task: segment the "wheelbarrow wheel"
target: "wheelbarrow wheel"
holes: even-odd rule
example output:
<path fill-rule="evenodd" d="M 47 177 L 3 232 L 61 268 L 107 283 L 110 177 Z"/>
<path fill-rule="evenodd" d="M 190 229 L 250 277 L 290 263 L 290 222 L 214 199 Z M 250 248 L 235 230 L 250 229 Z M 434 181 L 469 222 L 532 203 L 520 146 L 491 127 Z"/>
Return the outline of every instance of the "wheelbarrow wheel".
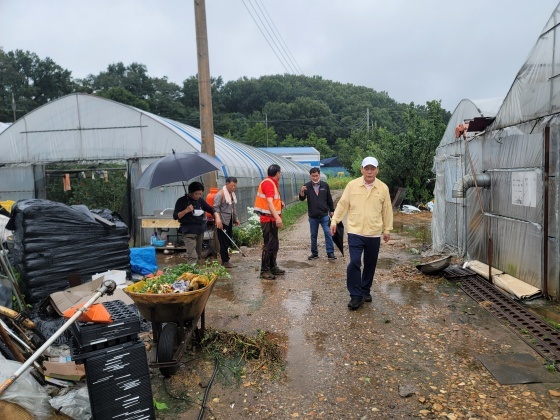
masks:
<path fill-rule="evenodd" d="M 157 347 L 157 363 L 163 363 L 172 361 L 175 350 L 179 344 L 179 328 L 177 324 L 173 323 L 165 323 L 159 336 L 159 341 Z M 162 376 L 169 377 L 175 374 L 179 368 L 179 364 L 169 367 L 159 367 Z"/>

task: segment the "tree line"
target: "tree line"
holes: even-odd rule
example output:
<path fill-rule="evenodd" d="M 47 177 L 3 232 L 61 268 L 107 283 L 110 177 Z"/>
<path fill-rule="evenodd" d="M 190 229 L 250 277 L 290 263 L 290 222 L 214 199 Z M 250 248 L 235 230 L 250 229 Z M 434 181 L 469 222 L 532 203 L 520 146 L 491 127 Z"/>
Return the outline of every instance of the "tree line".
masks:
<path fill-rule="evenodd" d="M 241 79 L 226 82 L 220 77 L 211 78 L 215 134 L 256 147 L 295 146 L 313 146 L 320 152 L 322 159 L 336 156 L 351 173 L 358 176 L 361 159 L 366 155 L 375 155 L 380 162 L 380 178 L 387 183 L 393 192 L 400 187 L 407 187 L 407 200 L 411 202 L 425 202 L 432 197 L 433 184 L 428 181 L 434 177 L 431 171 L 434 154 L 451 114 L 442 108 L 439 100 L 430 101 L 423 105 L 398 103 L 385 92 L 378 92 L 370 88 L 326 80 L 319 76 L 288 75 L 284 74 Z M 195 74 L 184 80 L 182 86 L 169 81 L 167 77 L 158 78 L 149 76 L 147 66 L 137 63 L 126 65 L 121 62 L 108 65 L 107 69 L 96 75 L 91 74 L 82 79 L 72 77 L 71 71 L 63 68 L 49 58 L 42 59 L 32 52 L 19 50 L 5 52 L 0 48 L 0 121 L 9 122 L 21 117 L 38 107 L 67 94 L 78 92 L 94 94 L 199 128 L 198 78 Z"/>

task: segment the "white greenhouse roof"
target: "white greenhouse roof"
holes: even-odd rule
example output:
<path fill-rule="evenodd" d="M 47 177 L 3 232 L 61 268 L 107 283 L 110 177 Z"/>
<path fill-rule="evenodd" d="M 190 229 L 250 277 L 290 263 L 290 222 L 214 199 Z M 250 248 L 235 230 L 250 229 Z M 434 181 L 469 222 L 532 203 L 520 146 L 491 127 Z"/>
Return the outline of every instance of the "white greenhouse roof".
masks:
<path fill-rule="evenodd" d="M 558 51 L 560 46 L 556 44 L 558 37 L 558 25 L 560 21 L 560 3 L 555 9 L 537 40 L 526 61 L 519 71 L 501 107 L 491 128 L 495 130 L 560 112 L 560 73 L 560 55 Z"/>
<path fill-rule="evenodd" d="M 180 152 L 201 151 L 201 133 L 199 129 L 126 105 L 92 95 L 78 93 L 65 96 L 46 104 L 21 118 L 0 134 L 0 146 L 2 150 L 0 157 L 0 164 L 12 165 L 23 164 L 45 164 L 64 161 L 79 161 L 124 160 L 134 158 L 158 158 L 170 154 L 173 150 Z M 244 144 L 219 136 L 215 136 L 215 156 L 223 165 L 224 176 L 266 177 L 266 168 L 273 163 L 279 163 L 285 173 L 307 173 L 307 168 L 297 163 Z"/>

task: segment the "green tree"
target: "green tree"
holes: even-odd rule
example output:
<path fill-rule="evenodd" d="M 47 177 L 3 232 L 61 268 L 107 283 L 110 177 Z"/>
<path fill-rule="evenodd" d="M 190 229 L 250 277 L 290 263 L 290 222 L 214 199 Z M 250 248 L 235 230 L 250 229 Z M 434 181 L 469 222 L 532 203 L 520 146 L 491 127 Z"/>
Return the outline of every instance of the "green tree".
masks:
<path fill-rule="evenodd" d="M 15 103 L 16 119 L 38 107 L 61 96 L 71 93 L 74 89 L 75 85 L 71 77 L 71 72 L 62 68 L 49 58 L 42 59 L 35 54 L 28 51 L 18 50 L 6 53 L 0 48 L 0 121 L 13 121 L 13 111 L 12 104 Z"/>
<path fill-rule="evenodd" d="M 436 149 L 440 142 L 446 127 L 444 120 L 445 114 L 439 101 L 430 101 L 423 107 L 415 107 L 413 103 L 408 106 L 404 119 L 406 126 L 406 131 L 395 135 L 381 128 L 376 130 L 375 136 L 378 140 L 377 147 L 368 149 L 380 160 L 380 178 L 390 185 L 391 191 L 395 191 L 398 187 L 407 187 L 407 198 L 414 203 L 427 201 L 433 196 L 432 187 L 428 181 L 433 176 L 431 170 Z"/>
<path fill-rule="evenodd" d="M 125 87 L 118 86 L 116 87 L 112 87 L 104 91 L 96 93 L 100 96 L 107 98 L 123 104 L 130 105 L 143 110 L 148 111 L 150 110 L 148 101 L 139 98 L 124 88 Z"/>
<path fill-rule="evenodd" d="M 244 143 L 254 147 L 271 147 L 276 144 L 277 135 L 273 127 L 268 127 L 268 146 L 267 145 L 267 129 L 265 124 L 258 122 L 252 127 L 247 130 L 243 138 Z"/>
<path fill-rule="evenodd" d="M 290 135 L 287 136 L 280 144 L 280 146 L 285 147 L 313 147 L 320 152 L 320 158 L 322 159 L 334 156 L 334 152 L 328 145 L 325 138 L 318 137 L 315 133 L 311 133 L 306 139 L 298 139 Z"/>

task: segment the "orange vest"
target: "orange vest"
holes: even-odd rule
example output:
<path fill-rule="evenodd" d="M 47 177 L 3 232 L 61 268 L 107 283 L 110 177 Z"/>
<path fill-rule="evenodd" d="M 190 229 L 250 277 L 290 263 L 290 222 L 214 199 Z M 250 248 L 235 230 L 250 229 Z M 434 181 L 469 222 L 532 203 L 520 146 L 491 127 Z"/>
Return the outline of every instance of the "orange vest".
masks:
<path fill-rule="evenodd" d="M 265 195 L 262 190 L 262 186 L 265 181 L 271 182 L 274 187 L 274 191 L 273 203 L 274 207 L 279 215 L 281 214 L 282 205 L 282 201 L 277 187 L 275 183 L 269 178 L 265 178 L 259 185 L 254 205 L 254 211 L 264 215 L 272 216 L 269 209 L 267 199 Z"/>

